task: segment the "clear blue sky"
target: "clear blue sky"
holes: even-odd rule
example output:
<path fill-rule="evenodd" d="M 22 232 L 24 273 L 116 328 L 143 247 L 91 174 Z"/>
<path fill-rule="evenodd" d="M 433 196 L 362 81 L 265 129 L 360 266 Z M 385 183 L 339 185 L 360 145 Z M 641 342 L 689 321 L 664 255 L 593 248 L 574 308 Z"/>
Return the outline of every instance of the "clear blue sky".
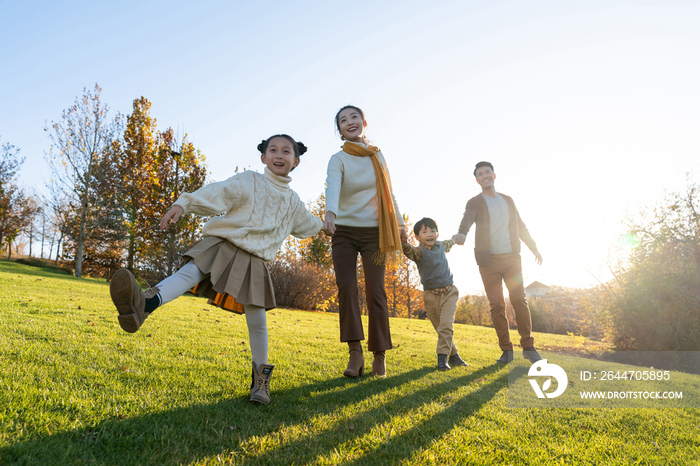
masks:
<path fill-rule="evenodd" d="M 286 131 L 311 147 L 293 174 L 293 186 L 306 202 L 323 192 L 327 160 L 341 146 L 332 126 L 336 109 L 350 102 L 366 110 L 369 137 L 382 149 L 388 161 L 399 205 L 414 221 L 426 215 L 436 219 L 444 238 L 456 232 L 466 201 L 480 191 L 471 173 L 476 162 L 487 159 L 495 165 L 497 190 L 512 196 L 545 259 L 539 268 L 528 250 L 522 255 L 526 285 L 535 279 L 549 285 L 583 286 L 596 282 L 585 270 L 607 280 L 606 266 L 626 216 L 662 199 L 665 191 L 682 190 L 687 170 L 700 179 L 700 4 L 696 1 L 354 1 L 165 2 L 147 1 L 0 2 L 0 142 L 14 144 L 27 159 L 21 174 L 24 185 L 38 190 L 50 176 L 43 155 L 51 147 L 43 126 L 58 119 L 85 87 L 102 86 L 102 99 L 115 112 L 130 113 L 132 100 L 145 95 L 161 130 L 170 126 L 185 131 L 206 156 L 214 181 L 232 176 L 236 166 L 262 170 L 255 147 L 262 138 Z M 483 290 L 472 252 L 472 231 L 465 246 L 449 253 L 450 265 L 462 295 Z"/>

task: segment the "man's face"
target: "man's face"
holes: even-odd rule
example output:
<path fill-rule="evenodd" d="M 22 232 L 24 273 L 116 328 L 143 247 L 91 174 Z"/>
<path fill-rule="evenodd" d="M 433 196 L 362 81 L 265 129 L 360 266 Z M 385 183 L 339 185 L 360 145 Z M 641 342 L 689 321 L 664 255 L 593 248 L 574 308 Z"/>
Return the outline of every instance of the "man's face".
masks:
<path fill-rule="evenodd" d="M 483 166 L 478 168 L 476 172 L 476 180 L 479 185 L 484 189 L 488 188 L 493 187 L 495 178 L 495 174 L 489 166 Z"/>
<path fill-rule="evenodd" d="M 438 236 L 438 231 L 432 228 L 425 225 L 422 225 L 417 238 L 419 242 L 424 246 L 428 248 L 432 248 L 436 243 Z"/>

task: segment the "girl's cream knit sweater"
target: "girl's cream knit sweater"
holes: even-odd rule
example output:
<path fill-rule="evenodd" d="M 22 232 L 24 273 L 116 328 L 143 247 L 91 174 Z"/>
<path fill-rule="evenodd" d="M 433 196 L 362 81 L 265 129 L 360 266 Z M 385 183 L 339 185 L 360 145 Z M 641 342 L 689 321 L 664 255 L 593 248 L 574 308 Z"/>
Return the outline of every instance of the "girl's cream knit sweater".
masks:
<path fill-rule="evenodd" d="M 299 238 L 308 238 L 319 232 L 322 225 L 321 220 L 310 213 L 298 196 L 289 186 L 291 178 L 278 176 L 265 168 L 264 174 L 248 171 L 235 175 L 227 180 L 206 185 L 193 193 L 183 193 L 174 204 L 183 207 L 185 213 L 192 213 L 204 216 L 216 216 L 207 222 L 203 228 L 203 235 L 224 238 L 238 247 L 267 261 L 272 261 L 284 240 L 291 234 Z"/>

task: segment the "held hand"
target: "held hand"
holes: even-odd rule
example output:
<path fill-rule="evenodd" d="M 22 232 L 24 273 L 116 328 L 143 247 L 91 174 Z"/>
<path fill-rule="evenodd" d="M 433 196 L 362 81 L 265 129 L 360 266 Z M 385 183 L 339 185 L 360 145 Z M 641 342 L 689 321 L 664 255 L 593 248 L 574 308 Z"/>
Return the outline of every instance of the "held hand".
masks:
<path fill-rule="evenodd" d="M 408 243 L 408 238 L 406 232 L 407 231 L 403 228 L 401 228 L 400 231 L 400 239 L 402 244 L 404 244 Z"/>
<path fill-rule="evenodd" d="M 336 215 L 332 212 L 326 212 L 324 220 L 322 226 L 322 230 L 327 236 L 331 236 L 335 231 L 335 221 Z"/>
<path fill-rule="evenodd" d="M 168 223 L 176 223 L 184 211 L 182 207 L 178 205 L 175 205 L 164 215 L 160 222 L 160 228 L 163 230 L 167 230 L 168 226 Z"/>
<path fill-rule="evenodd" d="M 535 252 L 534 254 L 536 259 L 537 264 L 540 265 L 542 264 L 542 256 L 539 252 Z"/>
<path fill-rule="evenodd" d="M 464 245 L 466 239 L 466 235 L 462 234 L 457 234 L 452 237 L 452 238 L 456 245 Z"/>

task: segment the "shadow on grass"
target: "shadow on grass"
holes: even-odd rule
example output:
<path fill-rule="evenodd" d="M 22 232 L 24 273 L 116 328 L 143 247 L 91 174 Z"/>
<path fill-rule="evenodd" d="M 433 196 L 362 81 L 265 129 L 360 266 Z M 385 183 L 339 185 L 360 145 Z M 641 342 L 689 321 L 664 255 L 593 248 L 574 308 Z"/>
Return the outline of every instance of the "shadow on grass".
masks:
<path fill-rule="evenodd" d="M 218 461 L 260 465 L 305 464 L 336 452 L 340 455 L 358 450 L 356 445 L 342 446 L 357 441 L 398 416 L 410 414 L 442 399 L 461 387 L 500 370 L 502 366 L 493 365 L 459 376 L 435 381 L 416 391 L 401 393 L 401 387 L 436 371 L 432 368 L 422 368 L 383 379 L 371 378 L 326 380 L 281 391 L 272 390 L 273 402 L 270 406 L 251 405 L 245 397 L 230 398 L 209 404 L 181 407 L 166 411 L 121 419 L 116 417 L 85 427 L 63 432 L 32 435 L 31 439 L 0 448 L 0 464 L 176 464 L 199 463 L 218 456 Z M 447 408 L 394 437 L 386 437 L 370 454 L 357 456 L 352 464 L 361 464 L 371 459 L 375 464 L 394 463 L 410 457 L 487 404 L 507 383 L 507 372 L 500 377 L 480 385 L 476 390 L 457 400 L 450 399 Z M 343 415 L 342 410 L 352 403 L 365 403 L 357 415 Z M 385 393 L 387 400 L 372 405 L 372 398 Z"/>

